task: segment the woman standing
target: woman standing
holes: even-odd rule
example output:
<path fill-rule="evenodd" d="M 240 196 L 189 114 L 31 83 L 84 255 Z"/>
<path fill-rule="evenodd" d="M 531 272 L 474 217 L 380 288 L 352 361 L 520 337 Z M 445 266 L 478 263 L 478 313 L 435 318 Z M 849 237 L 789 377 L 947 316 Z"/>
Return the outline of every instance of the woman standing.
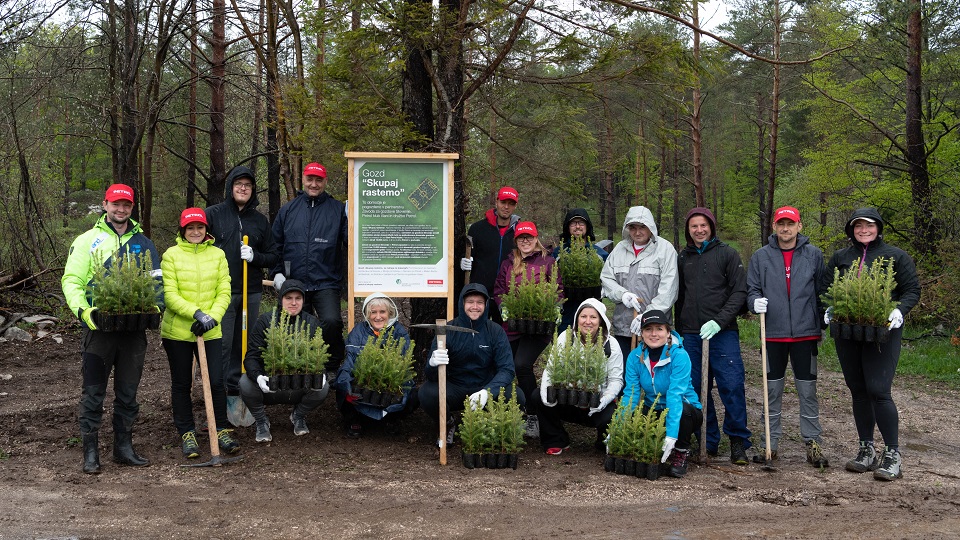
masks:
<path fill-rule="evenodd" d="M 544 406 L 539 413 L 541 444 L 547 455 L 559 455 L 569 447 L 570 438 L 563 426 L 564 420 L 597 429 L 597 442 L 602 445 L 608 425 L 616 409 L 614 402 L 623 387 L 623 363 L 622 352 L 617 341 L 609 334 L 610 322 L 606 315 L 606 307 L 599 300 L 590 298 L 583 301 L 576 310 L 573 327 L 566 330 L 558 336 L 556 346 L 565 347 L 571 340 L 570 333 L 584 345 L 592 343 L 602 344 L 607 361 L 606 368 L 606 381 L 601 387 L 600 403 L 594 408 L 583 408 L 573 405 L 558 405 L 547 400 L 547 390 L 552 384 L 552 364 L 548 362 L 541 377 L 540 400 Z"/>
<path fill-rule="evenodd" d="M 171 399 L 174 423 L 181 438 L 183 454 L 189 459 L 200 456 L 196 436 L 191 395 L 193 376 L 193 357 L 197 349 L 196 337 L 203 335 L 220 450 L 226 453 L 236 453 L 240 446 L 231 436 L 232 429 L 227 429 L 226 396 L 223 380 L 221 356 L 221 330 L 218 325 L 230 303 L 231 291 L 229 270 L 224 252 L 213 246 L 214 239 L 207 231 L 207 220 L 204 210 L 197 208 L 188 208 L 182 212 L 176 244 L 164 253 L 161 264 L 164 276 L 164 289 L 166 304 L 161 330 L 162 343 L 168 357 L 171 376 Z"/>
<path fill-rule="evenodd" d="M 624 396 L 631 410 L 639 404 L 641 391 L 643 395 L 642 407 L 645 412 L 652 406 L 666 416 L 666 437 L 662 450 L 662 464 L 670 460 L 669 475 L 678 478 L 683 477 L 687 471 L 691 435 L 699 430 L 704 418 L 698 397 L 691 384 L 691 362 L 688 353 L 683 349 L 681 336 L 672 330 L 666 314 L 659 310 L 649 310 L 641 316 L 641 327 L 642 345 L 630 353 L 626 362 L 625 388 Z"/>
<path fill-rule="evenodd" d="M 874 479 L 889 481 L 902 477 L 902 460 L 898 447 L 898 412 L 891 393 L 893 379 L 899 358 L 904 317 L 919 301 L 921 288 L 913 260 L 906 252 L 883 242 L 883 220 L 875 208 L 862 208 L 855 211 L 846 224 L 845 231 L 853 245 L 835 252 L 831 257 L 825 273 L 825 290 L 832 284 L 835 268 L 841 276 L 849 272 L 862 272 L 880 258 L 892 260 L 896 284 L 891 297 L 898 305 L 888 316 L 890 335 L 889 341 L 885 343 L 855 341 L 834 336 L 838 356 L 846 384 L 851 391 L 854 418 L 859 438 L 859 450 L 857 456 L 846 463 L 846 470 L 859 473 L 874 471 Z M 879 429 L 886 447 L 880 456 L 874 446 L 874 427 Z M 828 325 L 831 314 L 828 308 L 824 318 Z"/>
<path fill-rule="evenodd" d="M 523 221 L 516 224 L 515 239 L 516 246 L 511 255 L 501 265 L 495 282 L 494 293 L 498 307 L 501 303 L 503 295 L 509 292 L 511 284 L 519 285 L 525 280 L 536 283 L 550 279 L 553 274 L 555 261 L 539 241 L 537 229 L 533 222 Z M 518 384 L 526 397 L 533 396 L 537 388 L 536 377 L 533 370 L 534 363 L 550 341 L 551 336 L 546 334 L 522 334 L 508 330 L 507 333 L 512 349 Z M 526 432 L 528 437 L 539 438 L 539 428 L 537 414 L 537 400 L 528 398 Z M 562 299 L 562 280 L 557 276 L 558 288 Z M 505 331 L 508 326 L 504 323 Z"/>

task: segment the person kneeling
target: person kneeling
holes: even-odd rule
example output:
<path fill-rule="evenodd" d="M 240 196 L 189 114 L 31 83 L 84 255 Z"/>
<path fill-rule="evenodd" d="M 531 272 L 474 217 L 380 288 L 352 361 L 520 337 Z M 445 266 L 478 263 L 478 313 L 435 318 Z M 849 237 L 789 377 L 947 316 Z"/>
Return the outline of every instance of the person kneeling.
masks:
<path fill-rule="evenodd" d="M 255 420 L 256 431 L 255 442 L 267 442 L 272 440 L 270 429 L 271 424 L 266 414 L 265 405 L 278 404 L 290 404 L 295 405 L 290 417 L 295 435 L 300 436 L 309 433 L 305 416 L 320 405 L 327 396 L 329 389 L 328 382 L 324 379 L 321 389 L 280 390 L 274 391 L 269 389 L 269 376 L 265 373 L 262 352 L 266 345 L 266 332 L 276 321 L 278 314 L 274 312 L 261 314 L 254 325 L 250 338 L 250 347 L 244 361 L 246 373 L 240 380 L 241 397 Z M 287 279 L 281 288 L 280 307 L 290 315 L 288 325 L 305 324 L 312 338 L 319 330 L 319 322 L 314 316 L 302 311 L 304 303 L 303 285 L 297 280 Z"/>

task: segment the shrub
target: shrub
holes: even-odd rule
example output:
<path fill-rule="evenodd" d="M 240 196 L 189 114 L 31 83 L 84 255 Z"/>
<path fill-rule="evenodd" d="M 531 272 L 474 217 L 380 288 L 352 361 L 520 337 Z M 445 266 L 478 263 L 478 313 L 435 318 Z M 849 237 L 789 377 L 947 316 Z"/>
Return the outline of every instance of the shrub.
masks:
<path fill-rule="evenodd" d="M 581 238 L 572 238 L 568 249 L 561 248 L 557 261 L 559 272 L 563 278 L 565 287 L 570 288 L 583 288 L 596 287 L 601 286 L 600 275 L 604 262 L 597 254 L 592 243 L 587 242 Z"/>
<path fill-rule="evenodd" d="M 416 375 L 413 365 L 414 342 L 410 343 L 405 352 L 406 340 L 394 338 L 394 328 L 390 328 L 387 332 L 383 332 L 378 336 L 370 336 L 365 345 L 358 355 L 354 365 L 353 374 L 356 387 L 397 394 L 402 393 L 404 384 L 414 379 Z"/>
<path fill-rule="evenodd" d="M 505 321 L 509 318 L 548 321 L 559 321 L 561 300 L 559 296 L 559 290 L 556 272 L 551 272 L 547 278 L 536 282 L 524 275 L 519 286 L 511 279 L 508 292 L 501 297 L 501 313 Z"/>
<path fill-rule="evenodd" d="M 265 371 L 271 375 L 322 373 L 329 357 L 328 348 L 319 329 L 311 336 L 311 329 L 302 319 L 290 324 L 290 315 L 284 310 L 273 310 L 272 324 L 265 332 L 265 346 L 262 350 Z"/>
<path fill-rule="evenodd" d="M 655 408 L 659 400 L 659 394 L 652 405 L 644 414 L 643 409 L 644 394 L 641 390 L 638 405 L 632 410 L 628 408 L 627 399 L 621 399 L 607 429 L 607 454 L 640 462 L 652 463 L 658 461 L 659 453 L 665 438 L 665 425 L 667 409 L 658 412 Z"/>
<path fill-rule="evenodd" d="M 153 270 L 151 251 L 147 250 L 138 257 L 128 251 L 123 253 L 115 252 L 112 257 L 113 264 L 108 267 L 103 265 L 98 267 L 86 289 L 92 300 L 92 305 L 98 308 L 101 313 L 110 314 L 128 314 L 154 312 L 157 308 L 156 298 L 158 282 L 151 274 Z"/>
<path fill-rule="evenodd" d="M 565 335 L 562 341 L 559 336 L 554 336 L 554 341 L 547 354 L 547 363 L 552 384 L 559 387 L 573 388 L 588 391 L 598 391 L 605 382 L 607 375 L 607 357 L 605 353 L 602 333 L 584 343 L 579 337 L 579 333 L 571 328 Z"/>
<path fill-rule="evenodd" d="M 823 297 L 824 302 L 832 309 L 832 317 L 836 322 L 877 326 L 886 325 L 889 313 L 898 305 L 892 299 L 892 294 L 896 284 L 894 278 L 893 259 L 878 258 L 868 267 L 859 272 L 851 270 L 840 276 L 839 269 L 835 269 L 833 282 Z M 851 268 L 860 266 L 859 258 L 852 263 Z"/>
<path fill-rule="evenodd" d="M 514 380 L 510 399 L 505 398 L 506 392 L 501 391 L 495 399 L 488 399 L 484 408 L 472 410 L 468 396 L 464 402 L 464 412 L 459 429 L 463 451 L 472 454 L 486 454 L 493 453 L 518 454 L 524 445 L 524 424 L 522 414 L 516 396 L 516 384 Z"/>

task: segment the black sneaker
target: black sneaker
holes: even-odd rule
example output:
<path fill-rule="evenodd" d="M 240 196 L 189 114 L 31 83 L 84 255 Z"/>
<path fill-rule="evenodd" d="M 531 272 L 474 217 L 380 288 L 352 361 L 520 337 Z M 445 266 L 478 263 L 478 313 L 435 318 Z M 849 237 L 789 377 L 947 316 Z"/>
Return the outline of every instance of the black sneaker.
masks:
<path fill-rule="evenodd" d="M 688 467 L 687 463 L 690 454 L 689 450 L 684 450 L 674 449 L 671 454 L 670 459 L 670 465 L 667 471 L 668 475 L 675 478 L 683 478 L 687 472 Z"/>
<path fill-rule="evenodd" d="M 889 481 L 902 478 L 902 468 L 901 470 L 902 460 L 901 455 L 897 449 L 887 447 L 881 457 L 879 466 L 874 472 L 874 477 L 876 480 Z"/>
<path fill-rule="evenodd" d="M 238 452 L 240 448 L 239 443 L 233 438 L 231 434 L 233 430 L 231 429 L 218 429 L 217 434 L 218 444 L 221 451 L 228 454 L 232 454 Z"/>
<path fill-rule="evenodd" d="M 255 442 L 268 442 L 272 441 L 272 436 L 270 430 L 271 426 L 269 420 L 264 420 L 263 422 L 257 421 L 255 427 Z"/>
<path fill-rule="evenodd" d="M 301 436 L 309 433 L 309 429 L 304 416 L 297 414 L 295 410 L 290 416 L 290 419 L 293 425 L 293 433 L 297 436 Z"/>
<path fill-rule="evenodd" d="M 195 458 L 199 457 L 200 453 L 199 446 L 196 439 L 195 431 L 191 430 L 182 435 L 182 451 L 184 456 L 189 459 Z"/>
<path fill-rule="evenodd" d="M 860 441 L 860 446 L 857 456 L 846 463 L 845 469 L 852 472 L 861 473 L 877 470 L 880 461 L 872 441 Z"/>
<path fill-rule="evenodd" d="M 730 458 L 731 463 L 738 465 L 745 466 L 749 464 L 749 461 L 745 451 L 743 438 L 735 437 L 731 437 L 730 440 L 731 453 Z"/>

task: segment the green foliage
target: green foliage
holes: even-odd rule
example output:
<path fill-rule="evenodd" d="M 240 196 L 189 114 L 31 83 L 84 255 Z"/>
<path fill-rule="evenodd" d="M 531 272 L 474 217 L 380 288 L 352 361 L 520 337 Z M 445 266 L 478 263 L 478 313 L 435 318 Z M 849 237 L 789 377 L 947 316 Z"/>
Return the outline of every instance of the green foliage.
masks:
<path fill-rule="evenodd" d="M 603 335 L 601 333 L 584 341 L 580 339 L 579 333 L 571 328 L 565 335 L 563 341 L 559 336 L 555 336 L 553 343 L 547 354 L 547 367 L 550 371 L 552 385 L 589 391 L 598 391 L 606 380 L 607 374 L 607 359 L 604 349 Z"/>
<path fill-rule="evenodd" d="M 607 430 L 607 454 L 634 460 L 634 461 L 652 463 L 657 460 L 665 438 L 665 422 L 668 409 L 660 411 L 654 410 L 661 396 L 655 399 L 653 405 L 644 414 L 643 409 L 644 394 L 641 389 L 638 405 L 632 409 L 628 408 L 627 399 L 621 399 L 610 423 Z"/>
<path fill-rule="evenodd" d="M 394 337 L 394 327 L 383 333 L 378 336 L 370 336 L 365 345 L 358 355 L 353 370 L 354 384 L 357 388 L 361 388 L 397 394 L 402 393 L 403 385 L 415 378 L 413 354 L 414 346 L 413 341 L 404 353 L 404 347 L 407 341 Z"/>
<path fill-rule="evenodd" d="M 879 258 L 859 272 L 852 270 L 861 266 L 859 257 L 851 264 L 851 269 L 841 276 L 839 269 L 835 269 L 833 284 L 823 296 L 823 300 L 832 310 L 832 318 L 840 323 L 849 323 L 879 326 L 886 324 L 888 315 L 898 305 L 892 299 L 892 294 L 896 284 L 894 280 L 893 259 Z"/>
<path fill-rule="evenodd" d="M 572 288 L 579 288 L 596 287 L 601 285 L 600 274 L 605 262 L 597 254 L 592 243 L 586 241 L 582 238 L 571 238 L 569 249 L 561 249 L 557 261 L 560 274 L 563 278 L 565 287 Z"/>
<path fill-rule="evenodd" d="M 501 311 L 504 321 L 510 318 L 548 321 L 555 321 L 560 319 L 560 306 L 562 302 L 559 296 L 556 272 L 551 272 L 547 278 L 536 281 L 524 274 L 518 286 L 511 276 L 509 290 L 501 299 Z"/>
<path fill-rule="evenodd" d="M 472 411 L 469 396 L 464 400 L 464 410 L 459 430 L 464 453 L 479 454 L 495 453 L 516 454 L 525 446 L 523 416 L 516 398 L 516 384 L 514 380 L 510 399 L 505 398 L 506 392 L 501 391 L 495 399 L 488 399 L 485 407 Z"/>
<path fill-rule="evenodd" d="M 127 314 L 153 312 L 157 310 L 156 297 L 157 282 L 150 274 L 153 270 L 151 253 L 148 249 L 139 258 L 127 251 L 123 253 L 115 252 L 112 257 L 113 263 L 109 268 L 102 266 L 98 267 L 87 287 L 87 291 L 91 296 L 93 305 L 103 313 L 114 314 Z"/>
<path fill-rule="evenodd" d="M 284 310 L 274 309 L 272 323 L 265 333 L 265 347 L 261 348 L 265 372 L 271 375 L 322 373 L 329 357 L 328 346 L 323 340 L 321 331 L 316 331 L 311 337 L 311 328 L 302 319 L 291 324 L 289 314 Z"/>

